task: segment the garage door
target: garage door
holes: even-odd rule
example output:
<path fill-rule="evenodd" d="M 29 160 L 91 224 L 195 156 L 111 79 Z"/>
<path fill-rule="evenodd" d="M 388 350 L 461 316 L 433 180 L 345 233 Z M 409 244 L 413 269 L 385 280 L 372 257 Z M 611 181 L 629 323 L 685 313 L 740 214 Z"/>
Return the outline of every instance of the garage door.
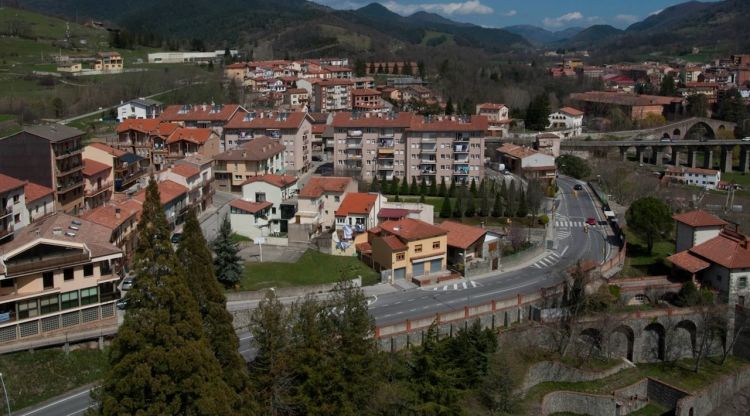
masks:
<path fill-rule="evenodd" d="M 417 264 L 413 264 L 413 276 L 415 277 L 424 275 L 424 263 L 415 263 Z"/>
<path fill-rule="evenodd" d="M 394 270 L 394 280 L 397 279 L 405 279 L 406 271 L 406 269 L 404 268 L 399 268 Z"/>
<path fill-rule="evenodd" d="M 438 260 L 434 260 L 430 261 L 430 273 L 435 273 L 441 270 L 442 266 L 442 259 L 436 259 Z"/>

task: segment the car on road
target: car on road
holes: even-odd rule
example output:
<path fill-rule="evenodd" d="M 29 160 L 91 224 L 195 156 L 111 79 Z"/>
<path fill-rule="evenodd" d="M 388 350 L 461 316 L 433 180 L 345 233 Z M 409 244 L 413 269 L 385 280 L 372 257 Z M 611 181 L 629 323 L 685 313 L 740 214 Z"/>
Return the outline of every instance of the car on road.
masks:
<path fill-rule="evenodd" d="M 127 308 L 128 302 L 127 298 L 120 298 L 116 303 L 116 307 L 121 310 L 123 310 Z"/>
<path fill-rule="evenodd" d="M 177 244 L 180 242 L 182 235 L 182 233 L 174 233 L 171 238 L 172 245 L 173 244 Z"/>
<path fill-rule="evenodd" d="M 578 184 L 574 185 L 574 190 L 583 190 L 583 186 L 581 184 Z"/>
<path fill-rule="evenodd" d="M 122 284 L 121 289 L 126 291 L 132 289 L 134 281 L 134 278 L 132 277 L 127 277 L 123 280 Z"/>
<path fill-rule="evenodd" d="M 660 142 L 672 142 L 671 138 L 665 138 L 667 137 L 660 139 Z"/>
<path fill-rule="evenodd" d="M 745 137 L 741 139 L 741 141 L 746 142 L 750 142 L 750 137 Z"/>
<path fill-rule="evenodd" d="M 590 217 L 586 219 L 586 224 L 591 225 L 595 225 L 597 224 L 597 220 L 595 218 L 591 217 Z"/>

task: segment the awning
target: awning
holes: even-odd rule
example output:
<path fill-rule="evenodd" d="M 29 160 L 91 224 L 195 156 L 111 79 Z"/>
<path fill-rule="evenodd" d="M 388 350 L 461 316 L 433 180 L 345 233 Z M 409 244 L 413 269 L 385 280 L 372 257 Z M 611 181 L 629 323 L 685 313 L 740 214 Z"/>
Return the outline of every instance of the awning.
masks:
<path fill-rule="evenodd" d="M 432 256 L 424 258 L 414 259 L 411 260 L 412 263 L 419 263 L 426 262 L 434 260 L 441 259 L 445 256 L 443 255 L 439 255 L 435 256 Z"/>

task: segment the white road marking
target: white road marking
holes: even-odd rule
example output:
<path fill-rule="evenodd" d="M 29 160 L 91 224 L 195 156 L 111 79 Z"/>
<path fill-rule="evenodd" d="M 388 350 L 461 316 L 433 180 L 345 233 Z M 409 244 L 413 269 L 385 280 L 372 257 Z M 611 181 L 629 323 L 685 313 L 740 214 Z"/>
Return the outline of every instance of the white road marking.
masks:
<path fill-rule="evenodd" d="M 563 250 L 560 255 L 561 257 L 565 255 L 565 254 L 569 248 L 569 246 L 566 246 Z"/>
<path fill-rule="evenodd" d="M 26 416 L 34 414 L 40 411 L 59 404 L 85 394 L 89 394 L 91 390 L 86 390 L 67 397 L 48 404 L 46 405 L 19 416 Z"/>

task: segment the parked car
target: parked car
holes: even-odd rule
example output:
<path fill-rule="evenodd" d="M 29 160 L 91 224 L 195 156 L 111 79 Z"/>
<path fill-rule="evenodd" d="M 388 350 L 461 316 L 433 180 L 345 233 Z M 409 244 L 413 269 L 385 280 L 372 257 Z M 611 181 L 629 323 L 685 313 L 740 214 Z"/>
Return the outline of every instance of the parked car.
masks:
<path fill-rule="evenodd" d="M 583 186 L 581 184 L 578 184 L 574 185 L 574 190 L 583 190 Z"/>
<path fill-rule="evenodd" d="M 120 298 L 116 303 L 116 307 L 121 310 L 123 310 L 127 308 L 128 301 L 127 298 Z"/>
<path fill-rule="evenodd" d="M 660 139 L 660 142 L 672 142 L 672 139 L 670 138 L 665 138 L 667 137 Z"/>
<path fill-rule="evenodd" d="M 741 141 L 746 142 L 750 142 L 750 137 L 745 137 L 741 139 Z"/>
<path fill-rule="evenodd" d="M 171 242 L 174 244 L 178 244 L 180 242 L 182 235 L 182 233 L 174 233 L 171 238 Z"/>
<path fill-rule="evenodd" d="M 134 281 L 134 278 L 132 277 L 127 277 L 123 280 L 121 288 L 126 291 L 132 289 Z"/>
<path fill-rule="evenodd" d="M 590 217 L 586 219 L 586 224 L 591 225 L 595 225 L 597 224 L 597 220 L 595 218 L 591 217 Z"/>

